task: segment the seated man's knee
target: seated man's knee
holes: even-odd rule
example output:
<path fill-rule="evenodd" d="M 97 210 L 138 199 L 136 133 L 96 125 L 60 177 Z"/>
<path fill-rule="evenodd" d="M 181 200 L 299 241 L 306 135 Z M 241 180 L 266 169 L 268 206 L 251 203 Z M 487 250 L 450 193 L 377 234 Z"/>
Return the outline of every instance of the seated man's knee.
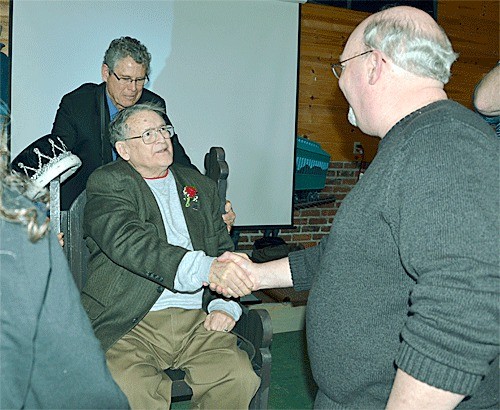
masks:
<path fill-rule="evenodd" d="M 247 391 L 251 398 L 258 389 L 260 385 L 260 379 L 257 375 L 253 369 L 252 365 L 246 353 L 242 351 L 238 351 L 238 355 L 236 360 L 231 367 L 232 371 L 231 375 L 238 387 L 242 391 Z"/>

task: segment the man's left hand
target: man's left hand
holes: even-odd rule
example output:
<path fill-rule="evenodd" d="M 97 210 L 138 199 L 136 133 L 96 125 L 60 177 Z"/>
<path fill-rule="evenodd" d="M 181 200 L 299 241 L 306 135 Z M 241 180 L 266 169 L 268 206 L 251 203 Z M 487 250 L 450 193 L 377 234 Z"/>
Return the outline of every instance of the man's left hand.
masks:
<path fill-rule="evenodd" d="M 224 312 L 215 310 L 210 313 L 207 316 L 204 323 L 204 327 L 208 330 L 216 331 L 229 332 L 234 328 L 236 322 L 231 316 Z"/>

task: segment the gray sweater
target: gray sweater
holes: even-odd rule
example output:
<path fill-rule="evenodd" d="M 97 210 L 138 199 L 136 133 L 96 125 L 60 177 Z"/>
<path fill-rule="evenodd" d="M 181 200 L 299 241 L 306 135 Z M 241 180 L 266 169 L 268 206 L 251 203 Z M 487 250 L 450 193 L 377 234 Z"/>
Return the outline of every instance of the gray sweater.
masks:
<path fill-rule="evenodd" d="M 398 367 L 415 378 L 435 387 L 469 396 L 459 406 L 465 408 L 483 408 L 498 405 L 499 287 L 499 142 L 490 127 L 475 114 L 452 101 L 441 101 L 429 105 L 407 116 L 394 126 L 380 143 L 379 152 L 363 177 L 345 199 L 336 216 L 330 234 L 317 247 L 289 254 L 294 285 L 297 290 L 311 289 L 307 315 L 308 348 L 314 376 L 319 388 L 316 406 L 322 408 L 384 408 Z"/>

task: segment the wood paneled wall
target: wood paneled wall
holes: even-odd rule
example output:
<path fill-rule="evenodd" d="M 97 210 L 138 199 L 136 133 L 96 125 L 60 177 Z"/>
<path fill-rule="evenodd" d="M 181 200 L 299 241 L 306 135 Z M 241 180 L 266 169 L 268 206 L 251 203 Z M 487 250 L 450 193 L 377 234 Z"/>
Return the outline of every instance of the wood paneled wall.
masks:
<path fill-rule="evenodd" d="M 320 143 L 325 150 L 329 152 L 333 161 L 352 161 L 354 157 L 352 152 L 354 142 L 360 141 L 365 149 L 367 161 L 372 159 L 378 146 L 378 139 L 367 136 L 349 124 L 346 117 L 348 106 L 330 69 L 330 64 L 337 60 L 349 35 L 357 24 L 369 14 L 323 5 L 306 3 L 301 6 L 299 84 L 298 115 L 298 133 Z M 475 84 L 499 61 L 499 2 L 495 0 L 439 0 L 438 5 L 438 22 L 445 29 L 455 49 L 461 56 L 452 68 L 453 76 L 446 89 L 450 97 L 471 108 L 471 97 Z M 0 23 L 3 27 L 0 41 L 6 44 L 4 51 L 8 54 L 9 32 L 9 0 L 0 0 Z"/>
<path fill-rule="evenodd" d="M 298 118 L 298 135 L 302 135 L 321 144 L 322 148 L 330 154 L 333 160 L 353 160 L 353 142 L 361 142 L 367 155 L 371 158 L 375 152 L 378 144 L 378 140 L 365 135 L 358 129 L 350 125 L 347 120 L 348 105 L 338 86 L 338 82 L 331 70 L 330 65 L 337 61 L 350 34 L 361 21 L 370 14 L 330 6 L 306 3 L 301 6 L 300 42 L 299 85 Z"/>
<path fill-rule="evenodd" d="M 459 53 L 458 61 L 452 66 L 452 78 L 445 88 L 450 98 L 455 100 L 472 109 L 472 94 L 475 86 L 488 71 L 492 69 L 500 58 L 499 39 L 499 10 L 500 2 L 496 0 L 476 1 L 457 1 L 447 0 L 438 2 L 438 21 L 448 35 L 455 51 Z"/>
<path fill-rule="evenodd" d="M 366 160 L 371 160 L 376 152 L 378 139 L 366 136 L 357 129 L 349 124 L 346 117 L 348 106 L 330 69 L 330 64 L 336 62 L 350 33 L 359 22 L 369 14 L 334 7 L 305 3 L 301 8 L 298 126 L 298 135 L 304 135 L 317 142 L 327 151 L 335 161 L 352 161 L 354 157 L 352 152 L 354 142 L 360 141 L 365 148 Z M 453 76 L 446 88 L 449 97 L 471 108 L 471 97 L 475 84 L 495 65 L 499 58 L 499 1 L 471 1 L 445 0 L 438 3 L 438 22 L 446 31 L 455 49 L 460 55 L 459 59 L 452 67 Z"/>

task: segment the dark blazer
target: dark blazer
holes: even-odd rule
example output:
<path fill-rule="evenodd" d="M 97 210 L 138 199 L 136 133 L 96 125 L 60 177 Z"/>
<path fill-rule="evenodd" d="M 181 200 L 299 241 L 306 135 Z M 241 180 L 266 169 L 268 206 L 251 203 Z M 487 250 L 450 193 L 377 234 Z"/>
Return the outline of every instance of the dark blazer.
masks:
<path fill-rule="evenodd" d="M 84 216 L 84 231 L 90 252 L 88 269 L 89 278 L 82 292 L 82 302 L 102 347 L 106 350 L 130 330 L 146 315 L 157 300 L 165 287 L 172 291 L 177 268 L 187 250 L 177 246 L 169 245 L 160 211 L 149 187 L 136 170 L 121 158 L 96 170 L 87 181 L 87 200 Z M 233 250 L 233 243 L 221 217 L 218 196 L 215 183 L 195 170 L 174 163 L 170 168 L 176 180 L 177 190 L 183 204 L 183 187 L 194 186 L 198 191 L 198 201 L 189 207 L 182 207 L 194 250 L 203 250 L 207 255 L 217 256 L 227 250 Z M 219 297 L 206 290 L 205 304 L 209 297 Z"/>
<path fill-rule="evenodd" d="M 79 157 L 83 163 L 80 169 L 61 186 L 61 209 L 67 210 L 76 197 L 85 189 L 86 183 L 91 173 L 100 166 L 112 161 L 112 149 L 109 139 L 109 129 L 110 116 L 106 96 L 106 83 L 98 84 L 86 83 L 63 97 L 59 106 L 51 133 L 62 138 L 68 150 Z M 178 141 L 177 135 L 172 140 L 174 151 L 174 157 L 177 164 L 191 165 L 191 161 Z M 164 99 L 149 90 L 144 89 L 140 98 L 137 103 L 152 102 L 159 104 L 162 108 L 166 107 Z M 165 115 L 166 124 L 171 124 L 169 118 Z"/>

